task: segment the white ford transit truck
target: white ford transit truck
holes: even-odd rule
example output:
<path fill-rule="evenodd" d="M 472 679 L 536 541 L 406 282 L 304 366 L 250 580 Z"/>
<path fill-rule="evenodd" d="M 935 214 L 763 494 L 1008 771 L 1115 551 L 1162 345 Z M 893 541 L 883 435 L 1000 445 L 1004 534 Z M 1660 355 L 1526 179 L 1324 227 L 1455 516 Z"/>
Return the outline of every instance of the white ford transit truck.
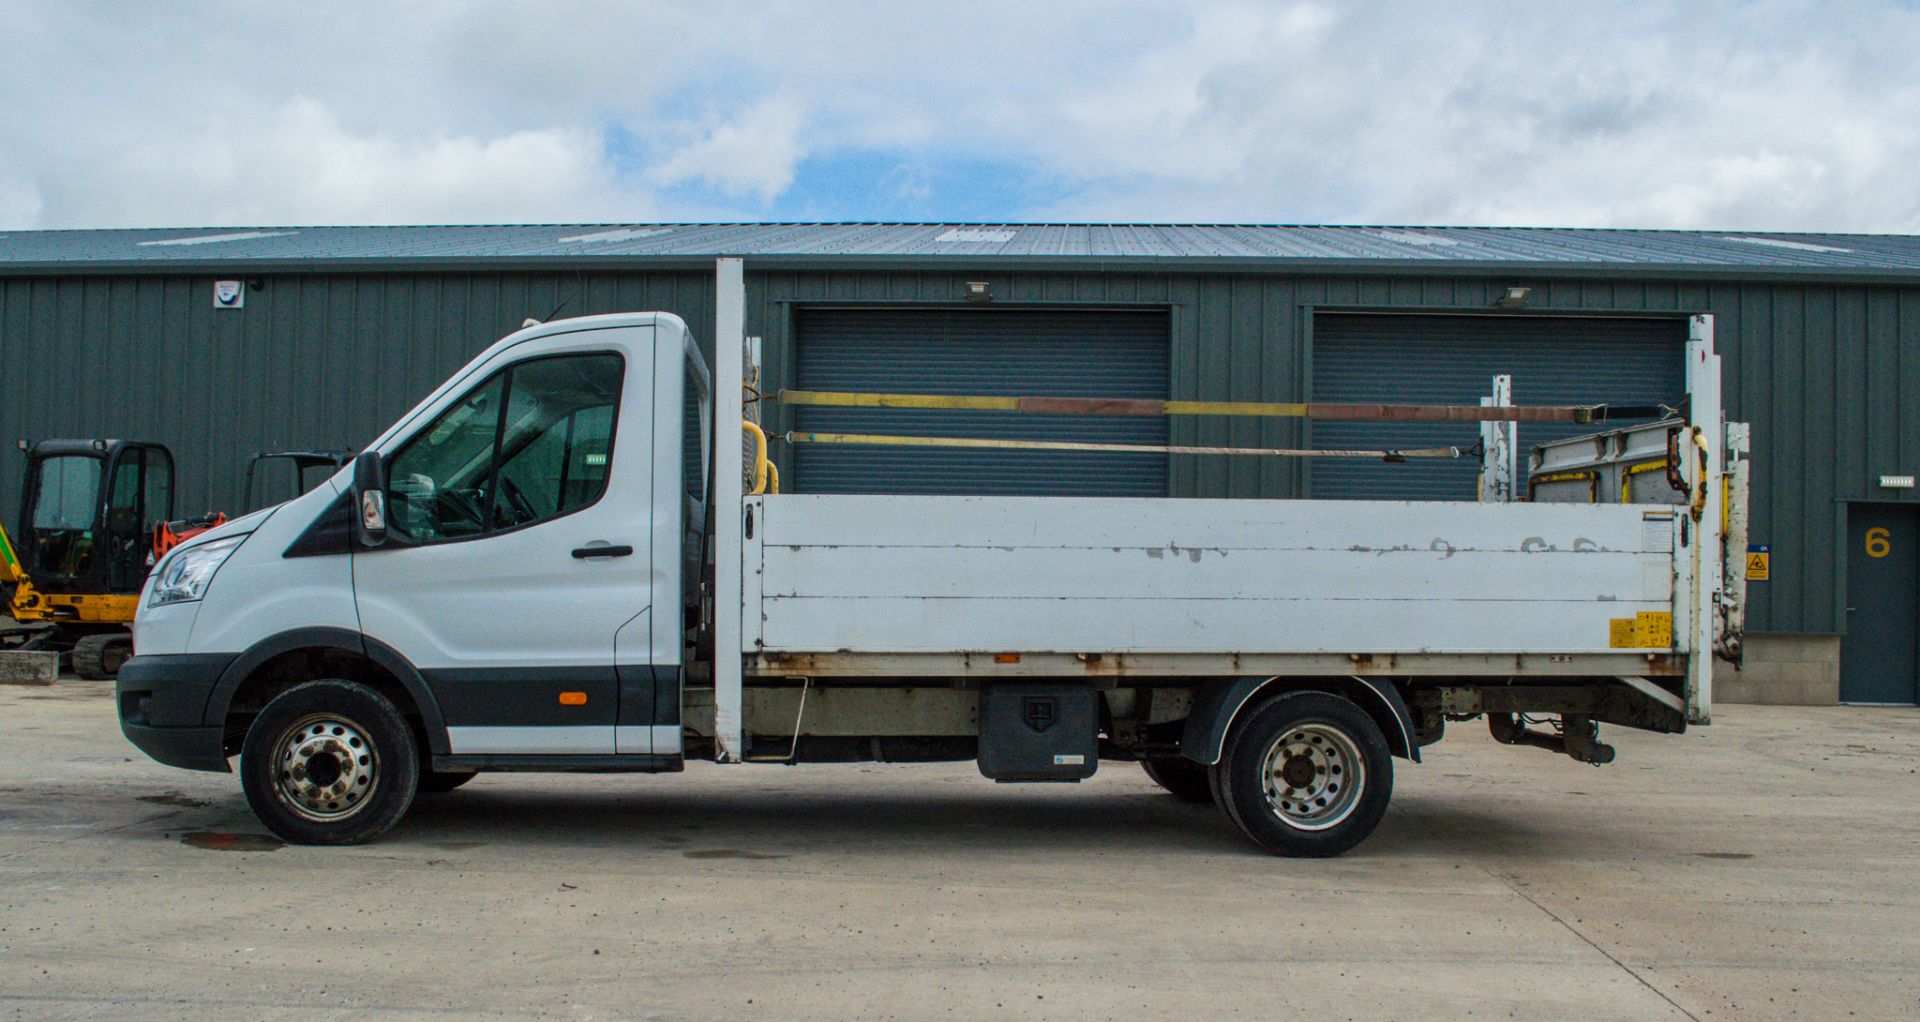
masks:
<path fill-rule="evenodd" d="M 1336 855 L 1364 839 L 1387 811 L 1395 759 L 1414 762 L 1450 723 L 1485 717 L 1496 739 L 1606 763 L 1601 724 L 1676 733 L 1709 720 L 1713 658 L 1738 656 L 1744 541 L 1743 428 L 1723 422 L 1710 318 L 1696 316 L 1686 353 L 1689 396 L 1651 445 L 1631 429 L 1567 443 L 1528 484 L 1537 499 L 1428 502 L 852 495 L 772 493 L 741 395 L 755 374 L 739 261 L 720 260 L 714 372 L 681 319 L 662 313 L 603 315 L 532 325 L 495 343 L 399 419 L 326 485 L 192 539 L 158 563 L 141 595 L 133 656 L 117 677 L 118 712 L 127 738 L 162 764 L 238 773 L 249 804 L 274 834 L 311 845 L 366 842 L 396 825 L 419 793 L 447 792 L 482 771 L 676 772 L 689 760 L 767 764 L 971 760 L 996 781 L 1075 781 L 1129 759 L 1178 798 L 1216 803 L 1253 842 L 1280 855 Z M 1578 472 L 1658 486 L 1583 484 L 1565 501 L 1545 496 Z"/>

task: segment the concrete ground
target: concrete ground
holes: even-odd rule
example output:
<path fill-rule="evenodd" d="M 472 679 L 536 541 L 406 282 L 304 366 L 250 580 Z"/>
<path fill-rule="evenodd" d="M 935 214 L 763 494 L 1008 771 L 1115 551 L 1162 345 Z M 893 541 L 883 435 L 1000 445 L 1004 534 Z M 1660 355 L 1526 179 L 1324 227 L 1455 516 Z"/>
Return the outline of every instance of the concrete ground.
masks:
<path fill-rule="evenodd" d="M 279 847 L 250 816 L 233 776 L 176 772 L 148 761 L 119 737 L 109 685 L 64 680 L 52 688 L 0 687 L 0 1018 L 284 1019 L 363 1018 L 1107 1019 L 1301 1017 L 1329 1019 L 1896 1019 L 1920 1014 L 1920 710 L 1727 706 L 1715 726 L 1674 738 L 1609 729 L 1620 762 L 1599 770 L 1536 750 L 1497 747 L 1471 724 L 1400 773 L 1393 811 L 1370 842 L 1338 861 L 1285 861 L 1255 852 L 1214 809 L 1181 805 L 1117 762 L 1080 786 L 995 786 L 960 766 L 695 767 L 667 776 L 488 776 L 449 796 L 425 796 L 392 836 L 351 850 Z"/>

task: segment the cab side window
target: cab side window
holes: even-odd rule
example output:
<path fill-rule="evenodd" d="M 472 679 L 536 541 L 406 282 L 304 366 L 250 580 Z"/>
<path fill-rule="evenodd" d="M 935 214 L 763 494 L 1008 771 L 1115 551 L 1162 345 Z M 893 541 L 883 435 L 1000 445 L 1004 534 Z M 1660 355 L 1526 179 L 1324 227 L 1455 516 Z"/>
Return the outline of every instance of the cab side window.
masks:
<path fill-rule="evenodd" d="M 608 353 L 548 357 L 519 363 L 496 373 L 434 419 L 391 458 L 389 469 L 390 526 L 418 543 L 461 539 L 531 525 L 571 513 L 595 502 L 605 492 L 625 364 L 620 356 Z"/>

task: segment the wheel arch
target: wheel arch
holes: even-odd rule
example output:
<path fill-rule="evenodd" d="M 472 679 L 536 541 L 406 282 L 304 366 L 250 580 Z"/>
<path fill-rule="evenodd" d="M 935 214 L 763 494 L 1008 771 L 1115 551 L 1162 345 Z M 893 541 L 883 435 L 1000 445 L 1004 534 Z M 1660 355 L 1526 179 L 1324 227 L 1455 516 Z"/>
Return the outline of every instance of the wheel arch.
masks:
<path fill-rule="evenodd" d="M 423 747 L 432 754 L 443 755 L 450 751 L 444 720 L 432 693 L 416 669 L 395 649 L 347 628 L 315 627 L 290 630 L 265 638 L 241 653 L 223 672 L 210 694 L 202 717 L 204 725 L 229 725 L 237 706 L 274 685 L 290 680 L 306 680 L 283 673 L 297 662 L 321 662 L 337 667 L 345 665 L 350 678 L 383 690 L 398 703 L 403 715 L 416 722 Z"/>
<path fill-rule="evenodd" d="M 1358 677 L 1299 677 L 1278 676 L 1238 678 L 1209 685 L 1197 692 L 1192 710 L 1182 731 L 1181 756 L 1208 766 L 1219 762 L 1228 732 L 1243 712 L 1259 701 L 1286 692 L 1318 691 L 1342 697 L 1356 704 L 1378 724 L 1393 755 L 1418 763 L 1420 756 L 1413 718 L 1399 687 L 1388 680 Z"/>

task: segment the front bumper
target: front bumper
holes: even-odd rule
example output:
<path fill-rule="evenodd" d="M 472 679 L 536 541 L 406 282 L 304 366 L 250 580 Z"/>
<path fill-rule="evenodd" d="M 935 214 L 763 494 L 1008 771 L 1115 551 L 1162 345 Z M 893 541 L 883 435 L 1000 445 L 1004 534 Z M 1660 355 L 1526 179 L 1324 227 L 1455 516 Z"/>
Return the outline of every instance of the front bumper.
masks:
<path fill-rule="evenodd" d="M 236 654 L 175 654 L 131 657 L 121 668 L 116 680 L 118 710 L 123 734 L 137 747 L 160 763 L 180 768 L 224 772 L 229 769 L 223 746 L 223 723 L 204 721 L 209 697 Z"/>

